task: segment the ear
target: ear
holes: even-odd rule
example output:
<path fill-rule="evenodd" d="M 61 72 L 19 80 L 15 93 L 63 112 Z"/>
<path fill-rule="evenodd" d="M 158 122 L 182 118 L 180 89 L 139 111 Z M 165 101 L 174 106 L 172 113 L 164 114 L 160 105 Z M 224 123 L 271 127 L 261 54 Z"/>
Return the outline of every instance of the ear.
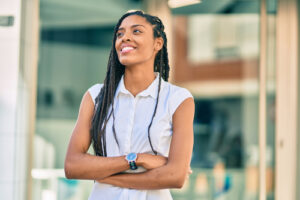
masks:
<path fill-rule="evenodd" d="M 157 37 L 159 38 L 155 38 L 154 45 L 154 49 L 157 53 L 160 49 L 162 49 L 164 42 L 164 41 L 162 37 Z"/>

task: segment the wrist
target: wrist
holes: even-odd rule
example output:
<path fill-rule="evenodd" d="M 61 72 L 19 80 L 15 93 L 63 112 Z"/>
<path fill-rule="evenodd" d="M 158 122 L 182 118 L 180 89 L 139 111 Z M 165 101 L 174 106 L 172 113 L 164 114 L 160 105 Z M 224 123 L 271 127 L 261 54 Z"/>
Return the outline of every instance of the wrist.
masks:
<path fill-rule="evenodd" d="M 132 152 L 132 153 L 127 154 L 125 159 L 127 160 L 131 170 L 135 170 L 139 168 L 138 167 L 136 163 L 137 157 L 138 156 L 137 153 Z"/>
<path fill-rule="evenodd" d="M 144 160 L 144 154 L 143 153 L 139 153 L 137 154 L 136 165 L 139 166 L 143 166 Z"/>

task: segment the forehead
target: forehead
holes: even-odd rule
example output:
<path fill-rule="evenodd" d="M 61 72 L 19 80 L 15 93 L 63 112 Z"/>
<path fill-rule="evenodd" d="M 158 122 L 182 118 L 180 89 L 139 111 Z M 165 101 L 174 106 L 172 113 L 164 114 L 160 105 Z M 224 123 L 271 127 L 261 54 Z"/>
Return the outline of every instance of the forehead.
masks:
<path fill-rule="evenodd" d="M 151 28 L 151 26 L 149 22 L 143 17 L 136 15 L 132 15 L 127 17 L 122 21 L 122 22 L 119 28 L 119 29 L 122 28 L 130 27 L 137 24 L 142 25 L 146 28 Z"/>

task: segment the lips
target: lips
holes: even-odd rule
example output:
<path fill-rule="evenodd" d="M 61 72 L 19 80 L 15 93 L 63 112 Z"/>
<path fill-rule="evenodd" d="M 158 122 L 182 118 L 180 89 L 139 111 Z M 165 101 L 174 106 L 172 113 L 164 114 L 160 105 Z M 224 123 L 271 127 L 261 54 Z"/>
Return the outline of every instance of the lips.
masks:
<path fill-rule="evenodd" d="M 121 45 L 121 53 L 127 53 L 133 51 L 136 47 L 133 46 L 128 44 L 125 44 Z"/>
<path fill-rule="evenodd" d="M 126 53 L 131 51 L 135 49 L 132 47 L 125 47 L 121 49 L 122 54 L 123 53 Z"/>

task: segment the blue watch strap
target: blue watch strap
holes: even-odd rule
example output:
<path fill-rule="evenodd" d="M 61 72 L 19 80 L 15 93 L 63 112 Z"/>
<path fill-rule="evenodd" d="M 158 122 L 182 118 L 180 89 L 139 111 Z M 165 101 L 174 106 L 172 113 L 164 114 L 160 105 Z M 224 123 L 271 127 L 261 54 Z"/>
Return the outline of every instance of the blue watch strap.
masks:
<path fill-rule="evenodd" d="M 130 169 L 132 170 L 136 170 L 137 169 L 137 165 L 136 165 L 135 161 L 130 161 L 132 162 L 129 162 Z"/>

